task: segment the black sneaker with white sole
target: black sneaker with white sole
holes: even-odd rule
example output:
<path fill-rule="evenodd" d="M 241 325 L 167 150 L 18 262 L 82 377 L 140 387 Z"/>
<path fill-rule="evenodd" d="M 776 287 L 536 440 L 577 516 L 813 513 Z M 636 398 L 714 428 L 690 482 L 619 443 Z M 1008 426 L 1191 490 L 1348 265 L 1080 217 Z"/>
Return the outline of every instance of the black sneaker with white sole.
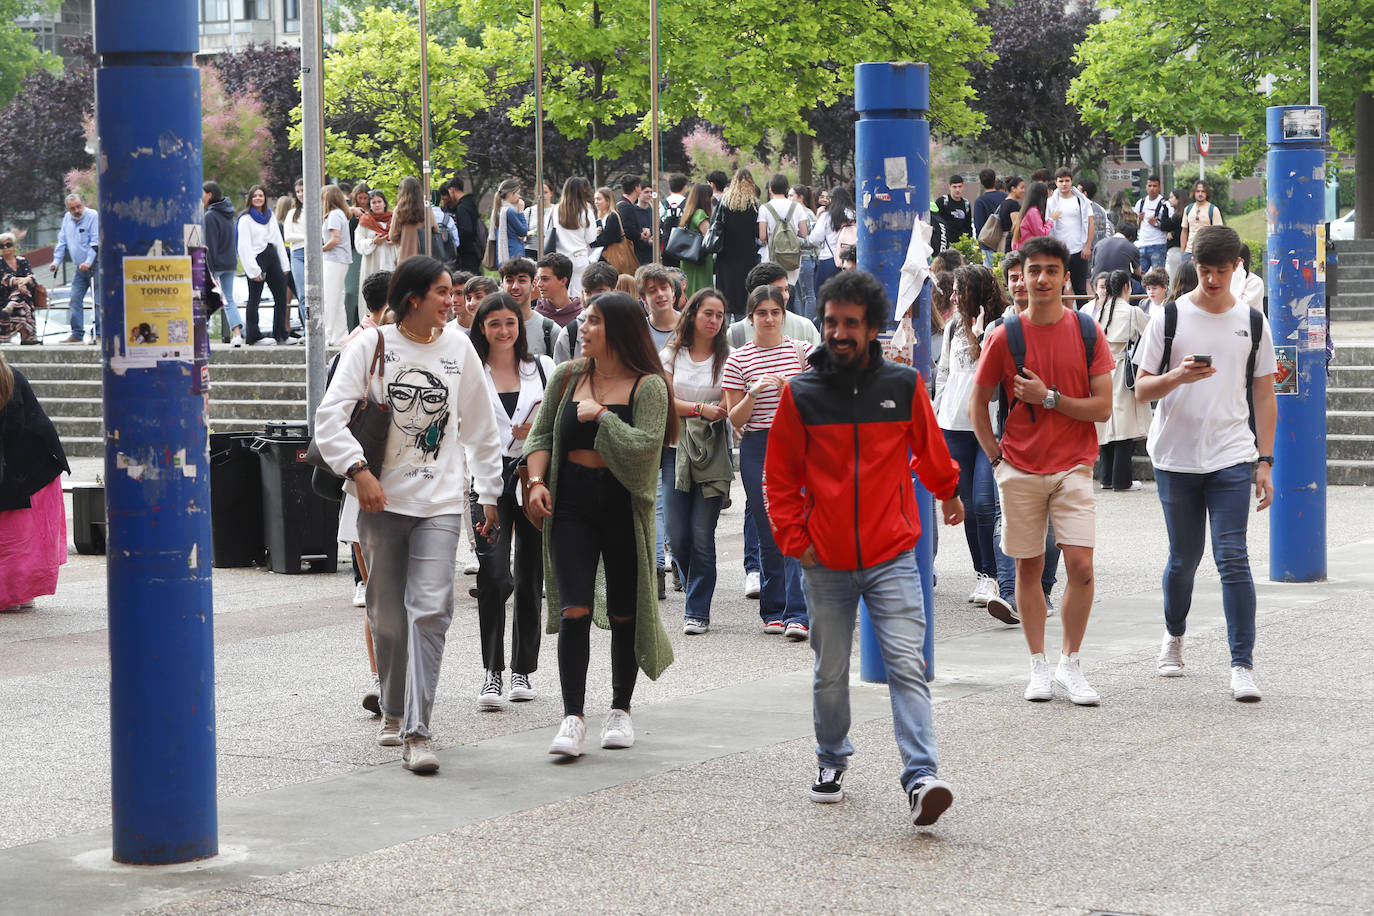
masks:
<path fill-rule="evenodd" d="M 810 798 L 814 801 L 820 803 L 836 803 L 843 799 L 842 781 L 845 773 L 844 769 L 820 767 L 815 781 L 809 791 Z"/>
<path fill-rule="evenodd" d="M 998 595 L 989 598 L 986 607 L 988 613 L 996 619 L 1008 625 L 1019 625 L 1020 621 L 1019 614 L 1015 605 L 1014 597 L 1010 599 Z"/>
<path fill-rule="evenodd" d="M 951 805 L 954 797 L 952 787 L 944 781 L 934 778 L 930 778 L 913 786 L 909 792 L 909 799 L 912 823 L 917 826 L 928 826 L 934 824 Z"/>

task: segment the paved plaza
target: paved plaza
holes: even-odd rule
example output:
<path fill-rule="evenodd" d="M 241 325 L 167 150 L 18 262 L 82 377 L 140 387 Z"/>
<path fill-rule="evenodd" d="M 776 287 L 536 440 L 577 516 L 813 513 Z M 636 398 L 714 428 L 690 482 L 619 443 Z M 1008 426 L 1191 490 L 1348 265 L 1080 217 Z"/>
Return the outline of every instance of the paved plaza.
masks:
<path fill-rule="evenodd" d="M 561 716 L 554 637 L 545 636 L 533 702 L 483 714 L 474 702 L 481 680 L 475 604 L 463 575 L 432 723 L 442 770 L 431 778 L 402 770 L 399 749 L 375 746 L 376 723 L 357 703 L 367 682 L 361 610 L 351 607 L 351 574 L 284 576 L 257 569 L 214 571 L 221 855 L 203 862 L 152 869 L 110 862 L 108 678 L 104 558 L 72 555 L 56 596 L 0 620 L 0 913 L 632 912 L 1113 913 L 1345 913 L 1374 911 L 1373 715 L 1364 690 L 1374 690 L 1374 644 L 1364 633 L 1374 611 L 1374 489 L 1332 488 L 1329 493 L 1329 582 L 1297 586 L 1268 582 L 1268 513 L 1254 518 L 1250 542 L 1260 598 L 1256 675 L 1265 697 L 1258 705 L 1232 701 L 1216 570 L 1205 558 L 1190 623 L 1186 678 L 1158 679 L 1154 662 L 1162 629 L 1159 581 L 1167 545 L 1153 484 L 1138 493 L 1099 493 L 1097 598 L 1084 650 L 1084 670 L 1104 697 L 1099 709 L 1022 701 L 1027 662 L 1023 637 L 964 601 L 974 583 L 962 531 L 943 529 L 937 565 L 935 717 L 943 777 L 955 785 L 955 806 L 931 829 L 910 826 L 884 687 L 860 684 L 854 654 L 854 756 L 842 805 L 813 805 L 805 794 L 814 766 L 809 686 L 810 648 L 761 634 L 756 603 L 741 598 L 741 488 L 720 522 L 721 577 L 709 635 L 681 636 L 682 594 L 661 604 L 678 659 L 657 683 L 641 678 L 634 709 L 638 745 L 562 763 L 545 752 Z M 593 735 L 609 702 L 608 635 L 595 630 L 587 706 Z M 93 480 L 100 462 L 80 460 L 73 480 Z"/>

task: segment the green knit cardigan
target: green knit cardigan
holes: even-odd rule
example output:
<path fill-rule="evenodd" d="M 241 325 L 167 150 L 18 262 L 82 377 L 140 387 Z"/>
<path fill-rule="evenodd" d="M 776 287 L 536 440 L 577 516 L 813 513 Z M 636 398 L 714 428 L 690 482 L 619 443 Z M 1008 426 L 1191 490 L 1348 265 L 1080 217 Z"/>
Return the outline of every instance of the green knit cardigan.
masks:
<path fill-rule="evenodd" d="M 660 618 L 656 588 L 654 537 L 656 489 L 668 407 L 667 387 L 661 376 L 644 376 L 635 391 L 632 426 L 609 411 L 600 422 L 594 446 L 618 481 L 629 491 L 632 503 L 637 557 L 636 625 L 635 650 L 640 669 L 654 680 L 673 662 L 673 652 Z M 557 505 L 560 469 L 566 457 L 558 422 L 587 364 L 581 358 L 558 366 L 549 380 L 547 392 L 559 392 L 556 403 L 546 399 L 540 407 L 524 446 L 525 456 L 537 451 L 552 452 L 546 480 L 553 503 Z M 562 609 L 550 548 L 555 520 L 551 516 L 543 521 L 543 550 L 547 612 L 546 633 L 557 633 Z M 592 620 L 602 629 L 610 628 L 604 593 L 604 566 L 598 562 L 596 599 Z"/>

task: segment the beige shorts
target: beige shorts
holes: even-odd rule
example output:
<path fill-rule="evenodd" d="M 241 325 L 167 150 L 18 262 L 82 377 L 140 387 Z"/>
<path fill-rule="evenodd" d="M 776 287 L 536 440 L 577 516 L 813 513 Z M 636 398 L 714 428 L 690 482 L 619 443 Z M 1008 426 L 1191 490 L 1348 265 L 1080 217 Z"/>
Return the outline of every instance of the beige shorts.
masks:
<path fill-rule="evenodd" d="M 1057 545 L 1095 547 L 1095 498 L 1092 467 L 1086 465 L 1051 474 L 1033 474 L 1021 471 L 1004 460 L 998 464 L 994 472 L 1001 500 L 1003 553 L 1012 558 L 1030 558 L 1044 554 L 1048 522 L 1053 521 Z"/>

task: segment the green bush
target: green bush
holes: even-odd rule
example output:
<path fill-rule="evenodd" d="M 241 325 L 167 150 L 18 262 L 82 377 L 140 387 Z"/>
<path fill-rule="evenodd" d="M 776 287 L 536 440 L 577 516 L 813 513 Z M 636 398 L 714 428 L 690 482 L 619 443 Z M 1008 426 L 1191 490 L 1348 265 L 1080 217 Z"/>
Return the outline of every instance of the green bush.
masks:
<path fill-rule="evenodd" d="M 1226 216 L 1237 215 L 1244 211 L 1237 208 L 1230 194 L 1230 177 L 1217 169 L 1209 169 L 1204 179 L 1212 190 L 1212 201 Z M 1189 162 L 1175 169 L 1174 178 L 1175 187 L 1186 191 L 1187 202 L 1192 200 L 1191 190 L 1198 178 L 1199 170 L 1197 162 Z M 1166 195 L 1169 189 L 1165 189 Z"/>

